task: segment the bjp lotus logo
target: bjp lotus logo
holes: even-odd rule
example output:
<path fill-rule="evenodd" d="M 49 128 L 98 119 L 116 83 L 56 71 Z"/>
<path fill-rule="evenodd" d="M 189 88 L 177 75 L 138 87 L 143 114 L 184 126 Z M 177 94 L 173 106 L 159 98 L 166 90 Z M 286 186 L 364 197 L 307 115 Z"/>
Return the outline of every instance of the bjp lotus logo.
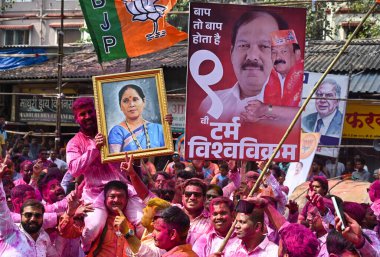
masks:
<path fill-rule="evenodd" d="M 148 20 L 152 20 L 153 24 L 153 29 L 152 33 L 146 34 L 145 36 L 148 42 L 153 39 L 162 37 L 166 36 L 166 30 L 158 31 L 158 20 L 164 16 L 164 11 L 168 8 L 164 6 L 156 4 L 157 5 L 153 4 L 159 0 L 136 0 L 134 1 L 124 3 L 128 12 L 132 14 L 132 21 L 139 21 L 144 22 Z"/>

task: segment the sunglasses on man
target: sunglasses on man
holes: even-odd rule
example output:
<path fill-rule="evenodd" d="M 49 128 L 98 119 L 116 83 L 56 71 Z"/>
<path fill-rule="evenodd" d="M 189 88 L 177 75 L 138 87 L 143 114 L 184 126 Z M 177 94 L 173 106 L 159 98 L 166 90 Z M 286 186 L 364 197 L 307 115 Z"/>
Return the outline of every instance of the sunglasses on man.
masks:
<path fill-rule="evenodd" d="M 185 197 L 189 198 L 190 197 L 193 195 L 197 198 L 199 198 L 203 196 L 203 194 L 199 192 L 195 192 L 185 191 L 184 193 Z"/>

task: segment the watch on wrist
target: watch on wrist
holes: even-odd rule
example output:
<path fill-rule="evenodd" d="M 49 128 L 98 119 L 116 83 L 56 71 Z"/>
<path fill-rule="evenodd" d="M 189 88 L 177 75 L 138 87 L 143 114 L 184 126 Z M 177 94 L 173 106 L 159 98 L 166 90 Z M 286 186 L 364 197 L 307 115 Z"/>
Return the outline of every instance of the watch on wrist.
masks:
<path fill-rule="evenodd" d="M 128 232 L 123 236 L 127 239 L 130 238 L 130 237 L 135 235 L 135 233 L 133 229 L 129 229 Z"/>

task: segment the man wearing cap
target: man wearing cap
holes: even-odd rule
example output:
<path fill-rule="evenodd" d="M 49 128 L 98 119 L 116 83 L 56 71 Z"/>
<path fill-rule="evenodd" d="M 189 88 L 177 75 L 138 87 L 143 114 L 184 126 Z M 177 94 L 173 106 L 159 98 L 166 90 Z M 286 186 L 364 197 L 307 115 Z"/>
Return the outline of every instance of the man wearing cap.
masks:
<path fill-rule="evenodd" d="M 296 36 L 293 30 L 280 30 L 271 33 L 271 53 L 274 70 L 272 70 L 272 74 L 274 75 L 273 82 L 268 85 L 265 92 L 264 101 L 269 104 L 289 106 L 298 106 L 301 99 L 303 80 L 303 68 L 304 64 L 301 58 L 301 51 L 297 41 Z"/>

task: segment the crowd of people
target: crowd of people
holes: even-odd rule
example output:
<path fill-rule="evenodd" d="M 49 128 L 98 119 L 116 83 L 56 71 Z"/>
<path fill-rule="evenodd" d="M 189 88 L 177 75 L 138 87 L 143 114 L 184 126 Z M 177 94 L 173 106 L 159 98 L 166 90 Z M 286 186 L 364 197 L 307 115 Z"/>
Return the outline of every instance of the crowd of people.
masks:
<path fill-rule="evenodd" d="M 253 168 L 245 162 L 230 160 L 215 162 L 208 160 L 182 161 L 178 153 L 174 153 L 171 162 L 162 170 L 157 170 L 154 164 L 147 159 L 138 160 L 126 154 L 124 162 L 101 163 L 100 150 L 105 143 L 104 135 L 98 133 L 94 104 L 92 98 L 78 98 L 73 105 L 73 113 L 81 130 L 67 143 L 65 157 L 58 158 L 52 146 L 50 150 L 34 141 L 28 142 L 29 135 L 19 139 L 3 158 L 0 165 L 0 256 L 20 257 L 49 256 L 60 257 L 157 256 L 237 256 L 278 256 L 301 257 L 334 256 L 358 256 L 373 257 L 380 256 L 380 180 L 376 179 L 363 194 L 368 194 L 372 204 L 364 203 L 346 202 L 335 195 L 338 205 L 342 207 L 342 216 L 338 215 L 329 191 L 328 176 L 333 178 L 343 174 L 358 180 L 370 180 L 369 173 L 361 159 L 355 158 L 355 167 L 343 167 L 337 163 L 328 162 L 325 166 L 315 160 L 309 172 L 309 190 L 304 196 L 307 200 L 305 206 L 299 206 L 296 201 L 289 200 L 288 188 L 283 184 L 288 166 L 284 163 L 273 163 L 262 177 L 262 183 L 254 194 L 249 194 L 263 171 L 263 163 L 256 163 Z"/>

